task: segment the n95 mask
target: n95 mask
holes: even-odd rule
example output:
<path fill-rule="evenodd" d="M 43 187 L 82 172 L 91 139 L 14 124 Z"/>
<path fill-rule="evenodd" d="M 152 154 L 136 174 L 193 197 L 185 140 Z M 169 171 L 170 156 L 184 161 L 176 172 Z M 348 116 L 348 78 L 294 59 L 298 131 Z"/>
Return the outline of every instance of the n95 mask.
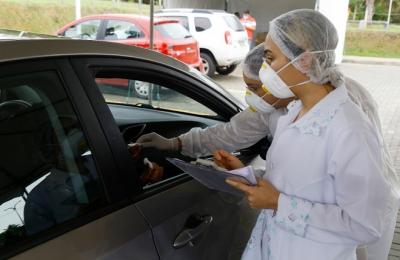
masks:
<path fill-rule="evenodd" d="M 264 61 L 259 72 L 259 77 L 261 82 L 269 89 L 273 96 L 283 99 L 288 98 L 295 97 L 295 95 L 290 89 L 290 88 L 301 85 L 311 82 L 311 80 L 309 80 L 302 82 L 289 86 L 282 80 L 278 74 L 286 68 L 291 64 L 293 64 L 297 70 L 298 68 L 296 61 L 304 55 L 307 54 L 309 55 L 314 54 L 335 51 L 333 50 L 327 50 L 323 51 L 317 51 L 305 52 L 301 54 L 294 59 L 289 62 L 276 72 L 269 66 L 267 62 Z M 305 73 L 300 70 L 300 72 Z"/>
<path fill-rule="evenodd" d="M 263 97 L 269 93 L 266 94 L 262 97 L 260 97 L 256 94 L 249 90 L 246 90 L 245 99 L 246 102 L 249 106 L 252 111 L 255 111 L 265 113 L 270 113 L 274 111 L 275 109 L 275 107 L 264 100 Z"/>
<path fill-rule="evenodd" d="M 310 80 L 305 81 L 291 86 L 289 86 L 279 77 L 278 73 L 282 71 L 284 69 L 292 63 L 289 63 L 284 66 L 277 72 L 276 72 L 264 61 L 259 72 L 259 76 L 260 80 L 270 91 L 272 95 L 278 98 L 284 99 L 287 98 L 295 97 L 294 93 L 290 90 L 290 88 L 310 82 Z"/>

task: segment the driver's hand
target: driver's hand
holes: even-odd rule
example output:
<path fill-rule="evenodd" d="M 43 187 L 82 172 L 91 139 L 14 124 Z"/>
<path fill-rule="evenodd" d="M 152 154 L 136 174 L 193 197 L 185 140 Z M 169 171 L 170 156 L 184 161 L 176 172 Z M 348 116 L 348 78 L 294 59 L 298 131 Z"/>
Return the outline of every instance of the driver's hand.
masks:
<path fill-rule="evenodd" d="M 161 180 L 163 176 L 164 168 L 160 166 L 153 162 L 151 163 L 153 168 L 147 167 L 144 173 L 140 176 L 140 180 L 145 184 L 149 183 L 153 183 L 157 182 Z"/>
<path fill-rule="evenodd" d="M 217 150 L 213 153 L 214 161 L 218 166 L 221 166 L 229 170 L 233 170 L 245 167 L 243 163 L 236 157 L 230 153 L 224 150 Z"/>
<path fill-rule="evenodd" d="M 132 143 L 128 144 L 128 150 L 131 156 L 134 160 L 138 159 L 140 157 L 142 148 L 140 144 L 135 143 Z"/>
<path fill-rule="evenodd" d="M 161 136 L 154 132 L 140 136 L 136 142 L 136 143 L 140 145 L 145 148 L 155 148 L 159 150 L 168 151 L 174 152 L 179 150 L 179 142 L 178 138 L 170 138 L 172 139 L 165 138 Z"/>

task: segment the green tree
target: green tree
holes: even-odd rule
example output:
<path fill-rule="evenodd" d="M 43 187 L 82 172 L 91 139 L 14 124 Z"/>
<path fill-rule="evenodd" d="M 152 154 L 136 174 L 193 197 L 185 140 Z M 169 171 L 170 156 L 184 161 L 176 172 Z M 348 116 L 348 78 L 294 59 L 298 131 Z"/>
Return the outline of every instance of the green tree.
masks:
<path fill-rule="evenodd" d="M 349 19 L 355 20 L 359 20 L 363 19 L 364 15 L 365 5 L 365 0 L 350 0 L 349 3 L 350 14 L 349 15 Z"/>

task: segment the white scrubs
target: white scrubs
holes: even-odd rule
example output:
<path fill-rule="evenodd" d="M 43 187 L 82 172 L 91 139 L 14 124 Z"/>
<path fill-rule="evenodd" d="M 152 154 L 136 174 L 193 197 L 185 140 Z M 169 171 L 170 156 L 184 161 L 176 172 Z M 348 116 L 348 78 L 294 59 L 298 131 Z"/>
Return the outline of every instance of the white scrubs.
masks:
<path fill-rule="evenodd" d="M 349 99 L 345 87 L 338 87 L 317 104 L 305 116 L 292 123 L 302 107 L 301 101 L 292 102 L 288 114 L 280 118 L 272 145 L 267 154 L 265 179 L 271 182 L 281 193 L 276 214 L 271 210 L 262 210 L 242 258 L 254 260 L 263 259 L 304 259 L 313 260 L 356 259 L 356 246 L 377 241 L 380 237 L 384 228 L 386 211 L 390 202 L 390 187 L 383 175 L 383 163 L 381 156 L 379 139 L 374 127 L 358 107 Z"/>
<path fill-rule="evenodd" d="M 245 110 L 232 118 L 230 122 L 225 124 L 221 124 L 205 129 L 196 128 L 185 134 L 180 136 L 182 143 L 182 153 L 186 155 L 197 156 L 209 154 L 218 149 L 224 149 L 229 151 L 233 151 L 237 149 L 248 147 L 267 135 L 275 132 L 276 124 L 276 120 L 286 112 L 279 110 L 270 115 L 255 113 L 249 110 Z M 384 228 L 384 235 L 379 241 L 368 245 L 368 260 L 376 260 L 385 259 L 388 254 L 394 230 L 393 219 L 396 220 L 396 214 L 398 207 L 397 196 L 390 192 L 390 198 L 391 202 L 383 212 L 386 214 L 387 223 Z M 348 99 L 346 91 L 342 89 L 338 95 L 334 90 L 335 96 L 342 96 L 341 99 L 345 100 L 347 110 L 341 110 L 342 114 L 352 111 L 353 121 L 358 117 L 362 122 L 368 126 L 369 135 L 376 135 L 375 131 L 367 121 L 365 117 Z M 370 116 L 366 109 L 373 110 L 374 106 L 372 99 L 363 98 L 363 103 L 358 105 Z M 361 87 L 350 84 L 352 86 L 349 91 L 353 99 L 355 95 L 359 95 L 366 91 Z M 317 123 L 318 120 L 309 126 L 307 131 L 319 132 L 325 128 L 320 126 L 326 123 Z M 289 137 L 286 150 L 292 148 L 292 142 Z M 300 132 L 302 136 L 315 136 L 316 133 L 310 134 L 305 134 Z M 302 147 L 300 154 L 304 153 L 308 149 Z M 358 243 L 362 244 L 361 240 L 357 243 L 353 241 L 353 246 Z M 361 166 L 366 166 L 362 161 Z M 361 254 L 359 259 L 364 259 Z M 342 106 L 339 103 L 338 110 Z M 326 163 L 323 159 L 320 163 Z M 374 150 L 377 154 L 379 149 Z M 271 149 L 268 156 L 271 156 Z M 286 160 L 286 162 L 291 162 L 291 160 Z M 319 126 L 314 128 L 312 125 Z M 333 109 L 332 112 L 338 112 Z M 326 193 L 323 197 L 328 196 Z M 380 155 L 376 155 L 378 159 Z M 293 111 L 293 104 L 291 110 Z"/>

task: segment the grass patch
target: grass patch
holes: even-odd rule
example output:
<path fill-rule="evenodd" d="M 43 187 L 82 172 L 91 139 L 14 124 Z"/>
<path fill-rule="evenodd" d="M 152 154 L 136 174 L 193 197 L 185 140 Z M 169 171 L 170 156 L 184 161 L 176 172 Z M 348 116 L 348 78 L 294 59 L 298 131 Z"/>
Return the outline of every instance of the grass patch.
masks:
<path fill-rule="evenodd" d="M 348 30 L 346 34 L 345 46 L 344 55 L 365 56 L 375 57 L 396 58 L 400 58 L 400 33 L 393 32 L 371 31 L 356 31 Z"/>
<path fill-rule="evenodd" d="M 0 28 L 13 29 L 34 32 L 38 33 L 53 34 L 61 27 L 69 22 L 75 20 L 75 10 L 74 6 L 75 0 L 1 0 L 0 17 Z M 82 0 L 81 12 L 82 16 L 94 14 L 109 13 L 122 13 L 143 14 L 147 15 L 149 12 L 149 5 L 139 5 L 135 3 L 120 2 L 119 4 L 103 0 Z"/>
<path fill-rule="evenodd" d="M 383 23 L 377 24 L 368 24 L 368 26 L 364 29 L 360 29 L 358 25 L 358 23 L 348 22 L 347 25 L 347 31 L 353 31 L 366 32 L 370 31 L 391 32 L 395 32 L 400 33 L 400 25 L 398 24 L 390 24 L 388 29 L 386 29 L 384 24 Z"/>

